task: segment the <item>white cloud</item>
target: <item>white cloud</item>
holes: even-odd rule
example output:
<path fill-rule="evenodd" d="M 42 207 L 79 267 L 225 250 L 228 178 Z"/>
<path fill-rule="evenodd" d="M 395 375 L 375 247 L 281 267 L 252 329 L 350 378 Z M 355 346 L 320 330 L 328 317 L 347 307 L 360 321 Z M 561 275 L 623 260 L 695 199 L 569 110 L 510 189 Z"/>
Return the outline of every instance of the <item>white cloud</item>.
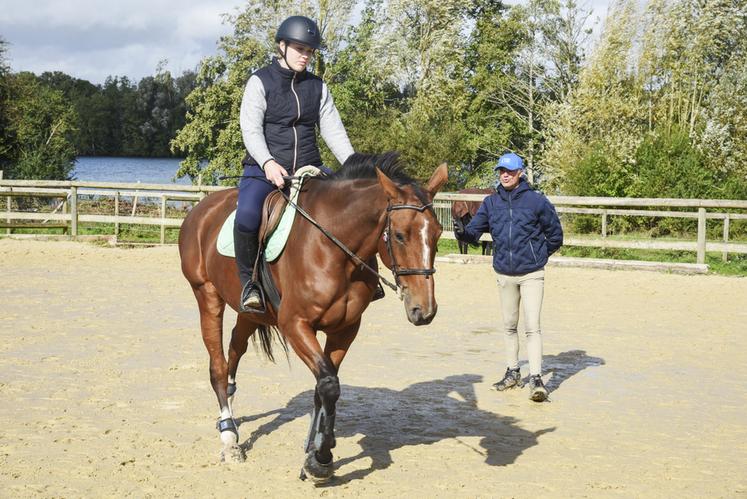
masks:
<path fill-rule="evenodd" d="M 0 11 L 0 35 L 9 43 L 7 56 L 13 71 L 29 70 L 38 74 L 45 71 L 62 71 L 73 76 L 100 83 L 109 75 L 124 76 L 137 80 L 153 73 L 159 61 L 165 59 L 169 61 L 168 67 L 175 75 L 194 68 L 203 57 L 214 54 L 219 36 L 230 32 L 231 28 L 222 24 L 222 14 L 233 12 L 242 0 L 127 0 L 123 1 L 81 0 L 43 0 L 31 2 L 27 0 L 3 0 L 3 7 Z"/>

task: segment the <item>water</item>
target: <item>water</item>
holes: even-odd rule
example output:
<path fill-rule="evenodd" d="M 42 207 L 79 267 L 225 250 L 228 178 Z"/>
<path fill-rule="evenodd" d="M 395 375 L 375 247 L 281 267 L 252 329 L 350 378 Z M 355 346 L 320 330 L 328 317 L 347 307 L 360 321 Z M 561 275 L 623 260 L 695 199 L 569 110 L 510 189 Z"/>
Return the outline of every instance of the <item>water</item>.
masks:
<path fill-rule="evenodd" d="M 181 159 L 177 158 L 148 158 L 126 157 L 77 157 L 72 177 L 77 180 L 86 181 L 120 182 L 168 184 L 175 183 L 181 185 L 192 185 L 189 177 L 185 176 L 174 181 L 174 176 L 178 170 Z"/>

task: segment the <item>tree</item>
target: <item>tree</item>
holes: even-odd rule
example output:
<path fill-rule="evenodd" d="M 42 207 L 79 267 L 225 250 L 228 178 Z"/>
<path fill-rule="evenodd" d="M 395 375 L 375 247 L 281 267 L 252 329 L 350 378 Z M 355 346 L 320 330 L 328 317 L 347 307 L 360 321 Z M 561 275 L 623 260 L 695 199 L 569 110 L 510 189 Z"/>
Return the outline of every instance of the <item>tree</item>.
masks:
<path fill-rule="evenodd" d="M 9 109 L 10 101 L 9 83 L 10 69 L 6 62 L 7 41 L 0 37 L 0 170 L 5 170 L 9 168 L 11 158 L 11 148 L 15 140 L 11 133 Z"/>
<path fill-rule="evenodd" d="M 641 141 L 646 128 L 645 106 L 641 104 L 642 94 L 638 90 L 635 74 L 630 67 L 630 56 L 637 27 L 636 4 L 631 0 L 618 0 L 609 13 L 599 42 L 585 67 L 581 71 L 578 85 L 566 101 L 552 104 L 547 109 L 545 136 L 547 140 L 544 159 L 546 176 L 550 186 L 569 194 L 586 194 L 591 189 L 596 189 L 595 195 L 619 196 L 625 194 L 625 187 L 629 182 L 635 152 Z M 585 180 L 584 170 L 588 174 L 596 167 L 604 174 L 604 182 L 597 184 Z"/>
<path fill-rule="evenodd" d="M 11 139 L 7 165 L 9 178 L 36 179 L 68 179 L 74 165 L 75 153 L 72 135 L 75 130 L 76 117 L 74 110 L 63 94 L 40 83 L 32 73 L 23 72 L 9 76 L 8 123 L 8 135 Z"/>

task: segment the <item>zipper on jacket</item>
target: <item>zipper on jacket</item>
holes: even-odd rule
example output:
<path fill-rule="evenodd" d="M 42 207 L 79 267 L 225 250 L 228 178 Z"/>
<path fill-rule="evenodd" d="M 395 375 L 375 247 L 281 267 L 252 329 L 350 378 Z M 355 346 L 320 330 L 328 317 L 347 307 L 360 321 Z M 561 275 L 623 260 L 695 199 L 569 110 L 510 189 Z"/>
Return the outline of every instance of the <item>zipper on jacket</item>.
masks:
<path fill-rule="evenodd" d="M 535 264 L 539 263 L 538 262 L 536 254 L 532 244 L 531 239 L 529 242 L 532 253 L 534 258 Z"/>
<path fill-rule="evenodd" d="M 512 254 L 512 231 L 513 221 L 511 195 L 511 191 L 508 191 L 509 213 L 509 236 L 508 240 L 509 252 L 509 268 L 513 271 Z"/>
<path fill-rule="evenodd" d="M 297 160 L 298 146 L 298 139 L 296 127 L 296 124 L 300 118 L 301 114 L 300 100 L 296 92 L 294 87 L 295 79 L 298 73 L 294 73 L 293 77 L 291 81 L 291 90 L 295 97 L 297 105 L 297 116 L 292 125 L 294 136 L 294 151 L 292 168 L 291 175 L 295 174 Z"/>

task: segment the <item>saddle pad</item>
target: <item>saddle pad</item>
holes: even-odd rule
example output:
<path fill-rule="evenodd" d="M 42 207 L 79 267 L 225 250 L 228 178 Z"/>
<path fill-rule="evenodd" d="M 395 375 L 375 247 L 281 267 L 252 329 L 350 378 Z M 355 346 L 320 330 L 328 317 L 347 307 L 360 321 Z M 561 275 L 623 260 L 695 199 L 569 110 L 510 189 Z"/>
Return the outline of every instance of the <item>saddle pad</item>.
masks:
<path fill-rule="evenodd" d="M 297 210 L 289 204 L 286 206 L 282 216 L 277 226 L 265 244 L 264 255 L 266 261 L 271 262 L 278 258 L 282 252 L 287 241 L 293 222 Z M 230 257 L 235 257 L 235 253 L 233 241 L 233 230 L 236 211 L 235 209 L 227 218 L 220 231 L 216 242 L 218 252 L 222 255 Z M 295 174 L 295 178 L 292 182 L 290 193 L 290 197 L 295 205 L 304 179 L 304 177 L 317 175 L 321 172 L 318 168 L 311 166 L 306 166 L 297 170 Z"/>
<path fill-rule="evenodd" d="M 233 232 L 236 210 L 233 210 L 229 215 L 221 228 L 216 242 L 218 253 L 228 257 L 235 257 L 235 253 L 233 237 Z"/>

